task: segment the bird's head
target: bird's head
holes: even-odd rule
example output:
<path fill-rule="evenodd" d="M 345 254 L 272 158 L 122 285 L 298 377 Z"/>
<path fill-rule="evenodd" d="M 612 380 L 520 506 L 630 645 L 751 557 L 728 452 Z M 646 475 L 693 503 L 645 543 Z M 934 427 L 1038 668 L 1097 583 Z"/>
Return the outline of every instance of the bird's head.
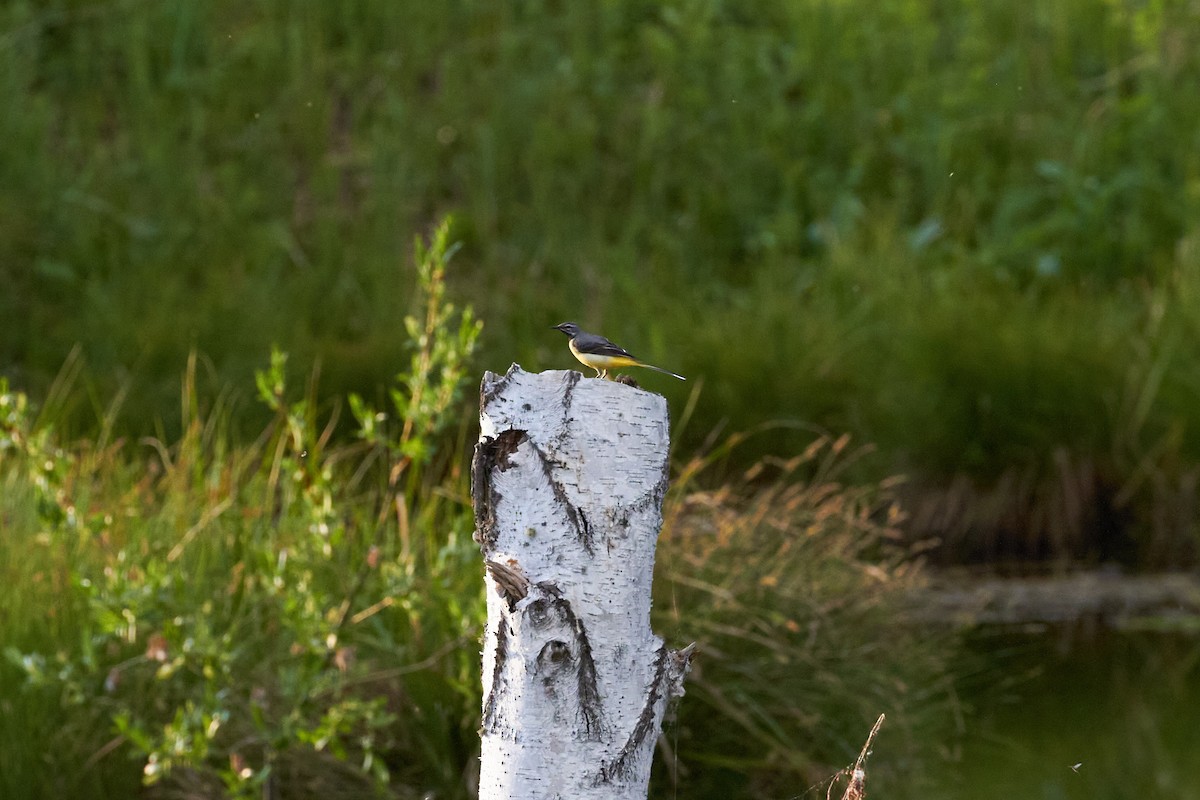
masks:
<path fill-rule="evenodd" d="M 569 337 L 573 338 L 578 335 L 581 331 L 578 325 L 572 322 L 565 322 L 552 327 L 554 329 L 559 330 Z"/>

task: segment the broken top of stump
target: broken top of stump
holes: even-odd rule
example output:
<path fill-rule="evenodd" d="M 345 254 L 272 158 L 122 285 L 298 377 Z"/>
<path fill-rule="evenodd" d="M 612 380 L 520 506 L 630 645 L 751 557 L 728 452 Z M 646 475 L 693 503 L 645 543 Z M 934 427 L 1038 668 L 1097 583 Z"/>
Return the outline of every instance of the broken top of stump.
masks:
<path fill-rule="evenodd" d="M 667 475 L 669 442 L 669 418 L 666 400 L 660 395 L 613 381 L 589 378 L 576 371 L 557 370 L 531 374 L 514 364 L 504 376 L 486 372 L 481 387 L 481 437 L 494 436 L 505 430 L 520 429 L 543 451 L 552 445 L 562 465 L 575 469 L 575 485 L 590 493 L 604 492 L 620 503 L 636 502 L 649 491 L 665 491 Z M 541 403 L 534 412 L 534 397 Z"/>

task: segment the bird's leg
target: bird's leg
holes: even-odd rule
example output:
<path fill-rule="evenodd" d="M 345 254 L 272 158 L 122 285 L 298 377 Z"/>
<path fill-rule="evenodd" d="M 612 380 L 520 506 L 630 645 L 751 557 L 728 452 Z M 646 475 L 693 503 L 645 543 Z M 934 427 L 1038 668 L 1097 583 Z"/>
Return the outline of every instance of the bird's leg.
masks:
<path fill-rule="evenodd" d="M 606 369 L 599 371 L 598 377 L 602 379 L 606 379 L 608 378 Z"/>

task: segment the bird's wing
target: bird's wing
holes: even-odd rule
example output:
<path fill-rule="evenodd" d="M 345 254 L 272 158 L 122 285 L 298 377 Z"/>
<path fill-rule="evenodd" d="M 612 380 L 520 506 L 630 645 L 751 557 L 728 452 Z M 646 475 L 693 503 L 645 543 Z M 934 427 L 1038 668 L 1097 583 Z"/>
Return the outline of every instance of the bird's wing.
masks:
<path fill-rule="evenodd" d="M 638 360 L 632 354 L 604 337 L 593 334 L 582 333 L 573 340 L 574 347 L 581 352 L 588 354 L 616 357 L 623 357 Z"/>

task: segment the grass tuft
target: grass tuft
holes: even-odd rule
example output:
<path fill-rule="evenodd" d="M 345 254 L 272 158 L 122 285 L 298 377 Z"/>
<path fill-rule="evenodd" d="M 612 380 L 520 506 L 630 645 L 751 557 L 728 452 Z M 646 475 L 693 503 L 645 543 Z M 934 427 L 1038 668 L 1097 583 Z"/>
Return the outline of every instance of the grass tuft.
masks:
<path fill-rule="evenodd" d="M 857 752 L 856 732 L 885 708 L 900 739 L 890 764 L 879 769 L 880 792 L 917 794 L 923 778 L 912 764 L 931 755 L 929 733 L 945 721 L 953 700 L 945 656 L 955 648 L 949 638 L 905 625 L 904 594 L 923 581 L 920 556 L 904 543 L 898 527 L 903 518 L 891 485 L 868 486 L 845 482 L 845 472 L 861 453 L 850 446 L 848 437 L 816 437 L 805 451 L 790 459 L 766 459 L 745 473 L 744 482 L 713 490 L 684 489 L 669 500 L 658 566 L 655 628 L 673 640 L 699 643 L 688 687 L 668 739 L 678 766 L 678 790 L 691 796 L 795 796 L 796 788 L 824 781 Z M 703 473 L 720 451 L 683 469 Z M 658 772 L 661 796 L 671 796 Z"/>

